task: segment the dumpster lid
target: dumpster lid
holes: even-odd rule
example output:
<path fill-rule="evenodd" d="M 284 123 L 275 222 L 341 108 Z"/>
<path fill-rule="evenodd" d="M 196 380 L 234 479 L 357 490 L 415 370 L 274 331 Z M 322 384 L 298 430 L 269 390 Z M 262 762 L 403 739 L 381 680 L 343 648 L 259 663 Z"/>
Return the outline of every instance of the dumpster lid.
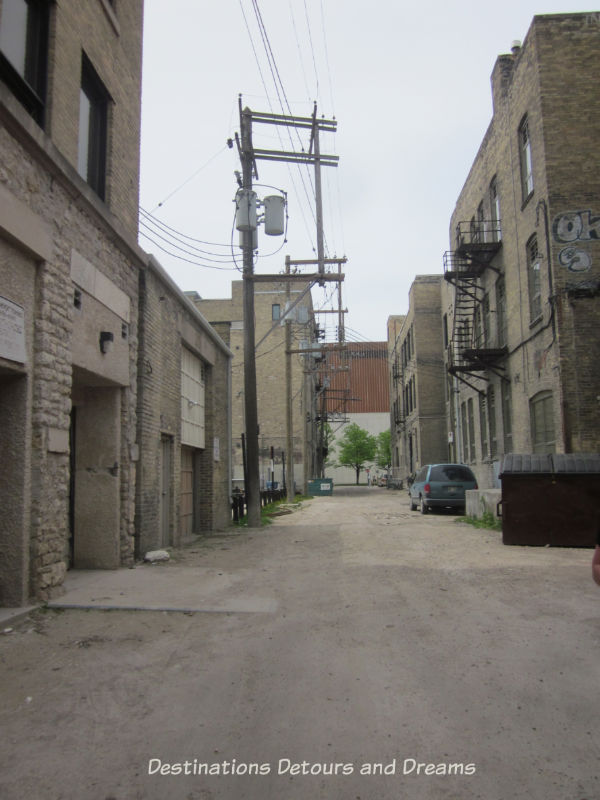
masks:
<path fill-rule="evenodd" d="M 508 454 L 504 456 L 500 473 L 500 477 L 511 474 L 589 474 L 600 473 L 600 454 L 587 453 L 573 454 Z"/>

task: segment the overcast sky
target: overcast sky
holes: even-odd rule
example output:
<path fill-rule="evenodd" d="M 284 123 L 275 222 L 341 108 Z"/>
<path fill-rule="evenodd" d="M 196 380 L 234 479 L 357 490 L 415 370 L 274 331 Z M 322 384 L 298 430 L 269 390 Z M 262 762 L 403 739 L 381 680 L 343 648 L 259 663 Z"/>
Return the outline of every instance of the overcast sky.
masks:
<path fill-rule="evenodd" d="M 347 257 L 343 295 L 349 339 L 385 340 L 387 316 L 407 312 L 409 287 L 417 274 L 442 273 L 442 256 L 448 248 L 448 223 L 457 198 L 491 118 L 490 76 L 497 54 L 510 52 L 512 41 L 524 39 L 534 14 L 589 10 L 567 0 L 506 0 L 502 2 L 373 0 L 363 4 L 337 0 L 145 0 L 141 207 L 155 219 L 143 216 L 141 246 L 155 255 L 183 290 L 195 290 L 205 298 L 230 297 L 231 281 L 241 277 L 232 261 L 232 227 L 239 155 L 225 143 L 239 130 L 238 95 L 251 110 L 310 116 L 316 99 L 319 115 L 338 122 L 337 134 L 321 135 L 321 153 L 339 155 L 339 167 L 323 167 L 323 208 L 327 256 Z M 293 260 L 316 257 L 313 168 L 258 161 L 257 192 L 260 198 L 282 188 L 287 193 L 289 218 L 287 241 L 259 233 L 258 273 L 279 273 L 288 254 Z M 293 149 L 286 129 L 256 124 L 253 144 L 269 149 Z M 315 306 L 326 302 L 331 290 L 314 289 Z M 235 258 L 241 263 L 240 249 L 234 245 Z M 301 146 L 294 131 L 294 149 Z"/>

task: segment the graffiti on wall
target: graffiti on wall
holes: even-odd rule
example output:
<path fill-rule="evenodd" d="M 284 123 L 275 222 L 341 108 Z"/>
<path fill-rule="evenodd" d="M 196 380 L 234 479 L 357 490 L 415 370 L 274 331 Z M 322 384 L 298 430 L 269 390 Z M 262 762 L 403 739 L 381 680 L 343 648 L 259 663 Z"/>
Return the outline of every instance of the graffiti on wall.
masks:
<path fill-rule="evenodd" d="M 566 212 L 555 217 L 552 226 L 552 232 L 554 240 L 559 243 L 568 245 L 560 250 L 558 257 L 559 263 L 571 272 L 585 272 L 591 270 L 592 260 L 590 253 L 575 243 L 600 241 L 600 216 L 593 216 L 591 210 L 578 211 Z"/>

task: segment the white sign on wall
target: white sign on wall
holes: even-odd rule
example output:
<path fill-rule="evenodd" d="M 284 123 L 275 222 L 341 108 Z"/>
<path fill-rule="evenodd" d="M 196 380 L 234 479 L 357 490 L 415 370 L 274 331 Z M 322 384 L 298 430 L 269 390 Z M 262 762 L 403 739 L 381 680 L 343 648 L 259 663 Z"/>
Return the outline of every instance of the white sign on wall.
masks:
<path fill-rule="evenodd" d="M 0 297 L 0 357 L 10 360 L 22 363 L 26 363 L 25 330 L 25 317 L 24 308 L 3 297 Z"/>

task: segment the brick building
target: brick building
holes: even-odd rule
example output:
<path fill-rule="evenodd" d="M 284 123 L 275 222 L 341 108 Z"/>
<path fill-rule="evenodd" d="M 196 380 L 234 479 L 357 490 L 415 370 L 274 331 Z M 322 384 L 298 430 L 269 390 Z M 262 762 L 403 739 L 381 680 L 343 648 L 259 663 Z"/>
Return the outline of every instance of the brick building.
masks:
<path fill-rule="evenodd" d="M 286 437 L 285 350 L 285 326 L 279 323 L 288 302 L 292 304 L 306 291 L 306 281 L 300 278 L 297 282 L 292 282 L 288 299 L 284 282 L 257 282 L 255 288 L 255 325 L 257 397 L 259 432 L 259 464 L 261 489 L 271 480 L 271 448 L 273 448 L 275 481 L 282 486 Z M 243 465 L 242 434 L 245 430 L 243 284 L 241 280 L 232 282 L 232 298 L 220 299 L 205 299 L 194 293 L 187 293 L 197 307 L 228 343 L 233 355 L 232 368 L 232 401 L 233 481 L 236 486 L 243 487 Z M 316 441 L 313 409 L 314 381 L 309 372 L 311 357 L 295 353 L 292 357 L 293 437 L 294 445 L 294 479 L 297 489 L 301 489 L 312 468 Z M 292 349 L 297 350 L 310 347 L 315 335 L 315 325 L 312 310 L 312 297 L 309 290 L 292 310 Z"/>
<path fill-rule="evenodd" d="M 442 294 L 443 332 L 450 383 L 446 392 L 447 412 L 454 438 L 450 457 L 473 465 L 481 487 L 497 485 L 498 460 L 507 452 L 587 452 L 600 450 L 599 296 L 600 292 L 600 163 L 598 152 L 600 129 L 600 96 L 592 76 L 600 72 L 600 13 L 583 13 L 535 16 L 523 44 L 515 43 L 511 54 L 498 56 L 492 75 L 493 117 L 459 197 L 450 224 L 451 249 L 444 257 L 445 283 Z"/>
<path fill-rule="evenodd" d="M 408 313 L 404 316 L 391 318 L 388 323 L 391 376 L 391 397 L 390 408 L 392 451 L 392 477 L 395 482 L 403 482 L 423 464 L 440 462 L 448 459 L 446 411 L 444 399 L 445 373 L 443 351 L 441 303 L 442 275 L 424 275 L 416 277 L 410 289 Z"/>
<path fill-rule="evenodd" d="M 355 484 L 356 472 L 352 468 L 335 465 L 338 452 L 337 448 L 347 426 L 353 423 L 374 436 L 389 429 L 389 414 L 390 402 L 388 372 L 387 342 L 346 342 L 342 351 L 338 345 L 324 345 L 325 363 L 321 365 L 323 381 L 327 380 L 324 395 L 325 412 L 334 438 L 329 450 L 325 472 L 326 476 L 332 478 L 335 484 Z M 378 470 L 374 462 L 366 465 L 373 476 L 385 470 Z"/>
<path fill-rule="evenodd" d="M 231 490 L 230 458 L 231 444 L 230 417 L 230 350 L 188 298 L 175 284 L 155 259 L 150 257 L 147 270 L 140 272 L 140 299 L 137 436 L 139 455 L 136 506 L 136 555 L 161 547 L 180 544 L 190 535 L 227 527 L 231 520 L 230 502 Z"/>
<path fill-rule="evenodd" d="M 0 400 L 3 419 L 0 441 L 4 456 L 0 474 L 0 502 L 4 515 L 0 546 L 0 604 L 19 605 L 31 595 L 46 599 L 58 591 L 68 566 L 114 567 L 132 562 L 134 551 L 135 440 L 138 272 L 145 258 L 137 243 L 142 26 L 143 0 L 115 5 L 103 0 L 82 4 L 73 0 L 52 3 L 3 0 L 0 10 Z"/>

